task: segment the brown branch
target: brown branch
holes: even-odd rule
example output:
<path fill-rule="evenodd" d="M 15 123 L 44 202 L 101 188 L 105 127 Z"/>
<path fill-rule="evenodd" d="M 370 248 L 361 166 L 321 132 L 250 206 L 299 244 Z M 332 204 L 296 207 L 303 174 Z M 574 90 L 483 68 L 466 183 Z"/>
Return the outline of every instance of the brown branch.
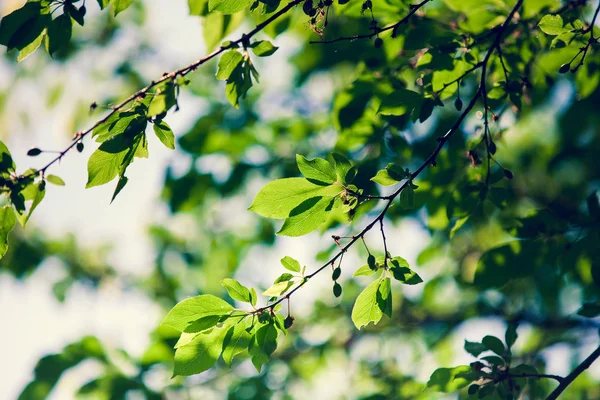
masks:
<path fill-rule="evenodd" d="M 306 0 L 292 0 L 292 1 L 261 23 L 257 24 L 255 28 L 225 46 L 221 46 L 209 54 L 186 66 L 169 73 L 165 73 L 160 79 L 152 81 L 150 84 L 134 93 L 117 105 L 112 107 L 109 113 L 86 130 L 78 132 L 74 135 L 72 143 L 63 150 L 58 152 L 60 154 L 40 169 L 18 177 L 19 182 L 32 177 L 38 174 L 43 174 L 54 164 L 58 162 L 85 137 L 96 128 L 106 122 L 111 116 L 125 108 L 130 103 L 136 99 L 147 95 L 149 91 L 165 81 L 171 80 L 177 77 L 183 77 L 194 71 L 199 67 L 227 50 L 237 48 L 241 45 L 245 47 L 249 44 L 249 40 L 267 26 L 297 5 Z"/>
<path fill-rule="evenodd" d="M 345 37 L 341 37 L 334 39 L 329 40 L 313 41 L 308 42 L 311 44 L 328 44 L 337 42 L 342 41 L 352 41 L 362 39 L 370 39 L 374 37 L 383 32 L 394 29 L 398 27 L 402 24 L 407 23 L 414 14 L 421 8 L 433 0 L 424 0 L 419 3 L 410 5 L 409 8 L 410 10 L 406 16 L 396 23 L 387 26 L 382 28 L 375 28 L 372 33 L 368 34 L 357 35 Z"/>
<path fill-rule="evenodd" d="M 480 85 L 477 91 L 465 109 L 454 124 L 444 136 L 438 138 L 438 144 L 435 150 L 431 154 L 423 163 L 402 185 L 386 198 L 387 202 L 381 212 L 359 233 L 353 236 L 351 241 L 341 248 L 339 252 L 328 261 L 312 273 L 308 275 L 296 286 L 284 296 L 280 297 L 277 301 L 256 310 L 252 313 L 261 313 L 268 310 L 272 310 L 276 306 L 286 300 L 291 296 L 312 278 L 331 265 L 368 232 L 377 224 L 382 222 L 386 214 L 393 202 L 400 194 L 428 166 L 434 164 L 437 157 L 447 141 L 458 129 L 466 117 L 476 104 L 485 86 L 485 82 L 489 60 L 500 44 L 503 35 L 510 23 L 517 10 L 522 6 L 524 0 L 517 0 L 516 4 L 510 12 L 503 24 L 498 29 L 497 35 L 487 54 L 482 62 L 482 73 Z"/>
<path fill-rule="evenodd" d="M 567 376 L 561 381 L 559 385 L 545 400 L 553 400 L 557 399 L 572 382 L 582 373 L 591 366 L 600 355 L 600 345 L 597 349 L 580 364 Z"/>

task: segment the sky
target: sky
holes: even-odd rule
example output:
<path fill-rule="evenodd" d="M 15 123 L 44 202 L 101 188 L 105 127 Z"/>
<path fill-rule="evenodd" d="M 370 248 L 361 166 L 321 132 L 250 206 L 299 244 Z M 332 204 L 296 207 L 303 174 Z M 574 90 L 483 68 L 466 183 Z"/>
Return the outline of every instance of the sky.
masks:
<path fill-rule="evenodd" d="M 162 319 L 163 311 L 142 295 L 113 285 L 103 286 L 97 291 L 78 285 L 71 289 L 65 303 L 56 302 L 47 282 L 55 280 L 60 268 L 50 260 L 25 282 L 19 282 L 5 275 L 0 275 L 0 315 L 2 319 L 0 334 L 0 399 L 14 399 L 29 380 L 35 363 L 43 354 L 60 351 L 62 347 L 86 334 L 93 334 L 115 347 L 123 348 L 134 354 L 141 354 L 148 342 L 148 334 Z M 166 221 L 169 212 L 159 199 L 166 166 L 185 162 L 178 153 L 165 149 L 155 138 L 150 138 L 150 159 L 137 160 L 128 170 L 130 182 L 114 203 L 109 204 L 113 189 L 111 184 L 87 190 L 83 189 L 87 180 L 86 161 L 94 148 L 89 144 L 83 154 L 71 153 L 51 170 L 67 182 L 66 187 L 51 187 L 29 223 L 52 236 L 73 232 L 84 247 L 107 243 L 112 245 L 110 260 L 114 267 L 131 274 L 142 275 L 151 268 L 155 255 L 146 231 L 152 221 Z M 31 108 L 30 124 L 26 127 L 17 116 L 4 122 L 4 137 L 19 168 L 41 166 L 48 160 L 44 155 L 34 159 L 26 156 L 27 149 L 34 146 L 46 149 L 61 149 L 70 142 L 70 116 L 56 111 L 64 107 L 70 109 L 83 100 L 88 104 L 112 92 L 120 83 L 89 78 L 89 71 L 112 70 L 115 63 L 134 48 L 138 38 L 126 31 L 112 46 L 113 52 L 88 53 L 63 66 L 55 64 L 44 69 L 44 74 L 11 89 L 13 94 L 5 112 L 16 115 L 23 109 Z M 188 16 L 187 1 L 147 0 L 148 22 L 140 34 L 149 35 L 156 41 L 156 52 L 147 59 L 142 70 L 149 76 L 160 76 L 162 72 L 188 64 L 205 53 L 199 19 Z M 277 274 L 278 260 L 285 254 L 301 259 L 319 244 L 320 237 L 312 235 L 304 240 L 281 238 L 276 249 L 266 257 L 253 257 L 272 267 L 261 279 L 266 282 Z M 407 221 L 391 230 L 389 237 L 402 236 L 408 240 L 391 242 L 390 246 L 413 264 L 428 235 L 413 221 Z M 460 351 L 463 339 L 478 341 L 485 334 L 503 335 L 505 325 L 495 320 L 470 321 L 458 330 L 455 348 Z M 202 111 L 202 102 L 188 97 L 182 99 L 182 110 L 170 116 L 169 123 L 175 132 L 185 132 Z M 94 376 L 95 366 L 87 364 L 73 373 L 69 373 L 53 393 L 53 399 L 70 399 L 75 388 Z M 77 93 L 77 98 L 63 96 L 57 108 L 48 110 L 40 93 L 39 85 L 50 88 L 58 82 L 65 82 L 65 93 Z M 563 360 L 567 350 L 559 347 L 550 355 L 550 373 L 566 374 Z M 0 88 L 12 85 L 16 66 L 3 59 L 0 63 Z M 300 293 L 300 303 L 309 306 L 328 280 L 314 280 L 314 287 Z M 321 77 L 309 89 L 322 102 L 330 101 L 323 89 L 333 90 L 332 83 Z M 275 87 L 289 83 L 289 69 L 277 67 L 270 83 Z M 23 1 L 0 0 L 0 16 Z M 252 282 L 255 265 L 249 264 L 237 277 Z M 317 385 L 324 389 L 332 379 L 344 372 L 334 370 Z M 26 69 L 44 55 L 41 51 L 17 67 Z M 278 51 L 271 62 L 286 65 L 287 53 Z M 240 203 L 238 213 L 246 212 L 244 205 Z M 466 355 L 461 361 L 468 362 Z"/>

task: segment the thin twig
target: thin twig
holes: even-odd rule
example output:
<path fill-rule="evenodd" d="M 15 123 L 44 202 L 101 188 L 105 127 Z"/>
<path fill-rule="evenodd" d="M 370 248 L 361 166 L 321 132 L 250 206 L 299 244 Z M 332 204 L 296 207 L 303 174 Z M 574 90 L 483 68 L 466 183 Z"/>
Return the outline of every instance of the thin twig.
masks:
<path fill-rule="evenodd" d="M 352 41 L 362 39 L 370 39 L 379 35 L 380 33 L 397 28 L 402 24 L 407 23 L 412 16 L 421 8 L 433 0 L 424 0 L 417 4 L 410 5 L 409 8 L 410 10 L 408 14 L 399 21 L 391 25 L 381 28 L 375 28 L 372 33 L 368 34 L 357 35 L 345 37 L 341 37 L 334 39 L 329 40 L 313 41 L 308 42 L 311 44 L 328 44 L 343 41 Z"/>
<path fill-rule="evenodd" d="M 276 301 L 257 310 L 258 313 L 271 309 L 271 310 L 276 306 L 292 295 L 311 279 L 332 264 L 346 252 L 351 247 L 377 224 L 382 221 L 393 202 L 400 194 L 414 179 L 420 175 L 423 170 L 434 163 L 438 155 L 448 140 L 458 129 L 466 117 L 476 104 L 484 86 L 487 73 L 487 66 L 492 55 L 500 43 L 503 35 L 510 23 L 514 15 L 522 5 L 524 0 L 517 0 L 515 5 L 500 28 L 494 41 L 483 61 L 481 82 L 477 91 L 465 109 L 454 124 L 444 136 L 438 138 L 438 144 L 436 148 L 418 169 L 412 173 L 408 179 L 386 199 L 387 201 L 381 212 L 361 231 L 334 256 L 327 262 L 310 274 L 289 292 L 285 296 L 281 297 Z"/>
<path fill-rule="evenodd" d="M 48 168 L 59 161 L 86 136 L 96 128 L 106 122 L 113 115 L 138 98 L 143 97 L 148 94 L 149 91 L 162 83 L 179 77 L 183 77 L 194 71 L 200 66 L 227 50 L 237 48 L 241 45 L 245 47 L 249 44 L 249 40 L 263 29 L 297 5 L 306 0 L 292 0 L 292 1 L 261 23 L 256 25 L 254 29 L 231 42 L 226 46 L 221 46 L 206 56 L 184 67 L 163 75 L 160 79 L 153 81 L 145 87 L 134 93 L 118 104 L 103 118 L 98 121 L 86 130 L 76 133 L 71 144 L 63 150 L 59 152 L 59 155 L 53 159 L 43 167 L 39 169 L 18 177 L 19 181 L 30 178 L 38 174 L 44 174 Z"/>
<path fill-rule="evenodd" d="M 553 400 L 557 399 L 572 382 L 582 373 L 591 366 L 598 357 L 600 357 L 600 345 L 597 349 L 580 364 L 567 376 L 561 381 L 559 385 L 545 400 Z"/>

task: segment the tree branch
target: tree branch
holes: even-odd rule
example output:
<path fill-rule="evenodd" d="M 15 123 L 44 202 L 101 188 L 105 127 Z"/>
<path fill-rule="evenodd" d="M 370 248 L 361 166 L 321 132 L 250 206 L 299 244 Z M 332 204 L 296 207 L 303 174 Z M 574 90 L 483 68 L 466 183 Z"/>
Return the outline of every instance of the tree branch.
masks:
<path fill-rule="evenodd" d="M 39 169 L 18 177 L 16 181 L 20 182 L 39 174 L 43 174 L 54 164 L 58 162 L 85 137 L 96 128 L 106 122 L 111 116 L 125 108 L 130 103 L 136 99 L 145 96 L 149 91 L 165 81 L 171 80 L 177 77 L 183 77 L 194 71 L 199 67 L 227 50 L 237 48 L 241 45 L 245 47 L 249 42 L 249 40 L 267 26 L 296 6 L 304 2 L 306 0 L 292 0 L 292 1 L 261 23 L 257 24 L 256 27 L 236 40 L 232 41 L 226 46 L 221 46 L 209 54 L 186 66 L 169 73 L 165 73 L 160 79 L 152 81 L 150 84 L 134 93 L 115 106 L 111 107 L 111 111 L 103 118 L 98 121 L 86 130 L 78 132 L 74 135 L 72 143 L 63 150 L 57 156 L 44 166 Z"/>
<path fill-rule="evenodd" d="M 484 89 L 488 63 L 492 55 L 500 45 L 502 37 L 516 12 L 522 5 L 524 0 L 517 0 L 515 5 L 500 28 L 482 63 L 482 74 L 480 84 L 477 91 L 465 109 L 454 124 L 445 135 L 437 139 L 438 143 L 437 147 L 416 171 L 397 189 L 392 194 L 386 197 L 387 202 L 381 212 L 361 231 L 335 255 L 328 261 L 312 273 L 308 275 L 296 286 L 289 292 L 274 302 L 258 309 L 252 313 L 261 313 L 268 310 L 272 310 L 276 306 L 289 298 L 307 282 L 326 268 L 331 265 L 368 232 L 377 224 L 382 222 L 386 214 L 393 202 L 400 194 L 415 178 L 419 176 L 426 167 L 434 163 L 438 155 L 448 140 L 458 129 L 466 117 L 473 108 L 477 102 L 479 97 Z"/>
<path fill-rule="evenodd" d="M 582 373 L 591 366 L 598 357 L 600 357 L 600 345 L 597 349 L 580 364 L 567 376 L 561 381 L 559 385 L 545 400 L 553 400 L 557 399 L 572 382 Z"/>

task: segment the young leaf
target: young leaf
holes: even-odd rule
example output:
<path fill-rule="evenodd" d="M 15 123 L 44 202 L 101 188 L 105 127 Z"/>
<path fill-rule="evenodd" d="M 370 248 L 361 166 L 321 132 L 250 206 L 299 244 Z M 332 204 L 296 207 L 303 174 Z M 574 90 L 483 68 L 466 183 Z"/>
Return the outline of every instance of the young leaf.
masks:
<path fill-rule="evenodd" d="M 70 41 L 72 33 L 72 22 L 70 16 L 64 13 L 53 20 L 49 25 L 47 30 L 48 40 L 48 51 L 51 56 L 56 52 L 66 48 Z"/>
<path fill-rule="evenodd" d="M 15 214 L 13 210 L 10 206 L 6 205 L 0 209 L 0 258 L 4 257 L 8 249 L 8 236 L 15 226 L 17 221 Z"/>
<path fill-rule="evenodd" d="M 333 157 L 335 172 L 336 170 L 337 181 L 344 185 L 346 185 L 352 182 L 356 174 L 356 168 L 352 166 L 351 162 L 343 156 L 337 153 L 331 153 L 332 159 Z"/>
<path fill-rule="evenodd" d="M 273 54 L 277 51 L 278 47 L 274 46 L 271 42 L 264 40 L 262 41 L 258 41 L 251 44 L 251 48 L 254 54 L 260 57 L 265 57 L 269 56 Z"/>
<path fill-rule="evenodd" d="M 464 347 L 465 351 L 466 351 L 475 357 L 477 357 L 482 353 L 488 350 L 486 346 L 481 343 L 475 342 L 470 342 L 466 340 L 465 339 Z"/>
<path fill-rule="evenodd" d="M 400 194 L 400 204 L 402 208 L 407 209 L 412 209 L 414 206 L 414 189 L 409 185 L 407 185 L 402 191 Z"/>
<path fill-rule="evenodd" d="M 153 128 L 156 135 L 161 142 L 168 148 L 174 150 L 175 148 L 175 140 L 173 132 L 169 126 L 166 122 L 161 120 L 155 122 Z"/>
<path fill-rule="evenodd" d="M 371 268 L 367 263 L 359 268 L 354 272 L 353 277 L 363 276 L 367 276 L 371 275 L 377 271 Z"/>
<path fill-rule="evenodd" d="M 217 11 L 223 14 L 233 14 L 244 9 L 249 6 L 252 2 L 252 0 L 209 0 L 209 8 L 208 6 L 210 12 Z"/>
<path fill-rule="evenodd" d="M 390 278 L 385 277 L 382 281 L 378 289 L 377 296 L 377 302 L 379 307 L 384 314 L 391 318 L 392 314 L 392 298 Z"/>
<path fill-rule="evenodd" d="M 277 347 L 277 341 L 278 335 L 276 327 L 273 323 L 269 323 L 259 328 L 250 343 L 249 348 L 249 352 L 252 356 L 252 361 L 258 372 L 260 372 L 262 365 L 270 359 L 270 357 Z"/>
<path fill-rule="evenodd" d="M 300 273 L 301 269 L 301 266 L 299 262 L 292 258 L 288 256 L 286 256 L 280 260 L 283 267 L 290 271 Z"/>
<path fill-rule="evenodd" d="M 296 157 L 297 164 L 300 171 L 307 180 L 320 184 L 331 184 L 335 182 L 337 178 L 337 175 L 334 167 L 326 159 L 316 158 L 312 160 L 308 160 L 301 155 L 297 154 Z"/>
<path fill-rule="evenodd" d="M 390 262 L 390 271 L 395 279 L 405 284 L 412 285 L 418 284 L 423 282 L 423 281 L 418 274 L 409 268 L 408 262 L 404 259 L 400 257 L 394 257 Z"/>
<path fill-rule="evenodd" d="M 488 349 L 501 356 L 505 353 L 505 347 L 501 340 L 494 336 L 486 335 L 482 340 L 482 344 L 488 348 Z"/>
<path fill-rule="evenodd" d="M 505 341 L 509 349 L 513 346 L 516 341 L 518 337 L 517 328 L 517 324 L 515 323 L 509 323 L 506 330 L 505 335 Z"/>
<path fill-rule="evenodd" d="M 399 181 L 392 178 L 389 174 L 388 169 L 378 171 L 375 177 L 371 178 L 371 181 L 375 182 L 383 186 L 391 186 L 396 185 Z"/>
<path fill-rule="evenodd" d="M 221 285 L 226 288 L 230 297 L 236 300 L 250 303 L 251 301 L 250 291 L 236 280 L 227 278 L 221 281 Z"/>
<path fill-rule="evenodd" d="M 114 15 L 115 17 L 120 13 L 128 8 L 133 2 L 133 0 L 111 0 L 111 3 L 113 7 Z"/>
<path fill-rule="evenodd" d="M 225 337 L 232 324 L 223 324 L 223 327 L 216 327 L 206 332 L 201 332 L 196 334 L 188 341 L 184 344 L 179 344 L 176 349 L 174 360 L 174 371 L 173 376 L 188 376 L 200 373 L 208 369 L 214 365 L 222 352 Z"/>
<path fill-rule="evenodd" d="M 351 316 L 353 322 L 358 330 L 372 322 L 376 324 L 381 320 L 383 313 L 381 306 L 382 306 L 382 302 L 380 302 L 380 296 L 382 297 L 379 290 L 382 283 L 382 279 L 378 279 L 365 288 L 356 299 Z"/>
<path fill-rule="evenodd" d="M 235 50 L 231 50 L 224 53 L 221 58 L 218 65 L 218 69 L 216 74 L 216 78 L 220 80 L 225 80 L 229 79 L 235 69 L 242 63 L 243 57 L 239 51 Z"/>
<path fill-rule="evenodd" d="M 273 285 L 263 292 L 263 295 L 273 297 L 279 297 L 292 287 L 294 283 L 293 281 L 287 280 L 288 281 L 283 281 L 274 283 Z"/>
<path fill-rule="evenodd" d="M 245 324 L 241 321 L 240 321 L 230 328 L 225 337 L 223 344 L 223 351 L 222 358 L 230 368 L 233 357 L 247 349 L 251 339 L 251 335 L 247 332 Z"/>
<path fill-rule="evenodd" d="M 543 17 L 540 21 L 538 25 L 543 32 L 549 35 L 555 36 L 565 31 L 563 20 L 560 15 L 552 15 L 548 14 Z"/>
<path fill-rule="evenodd" d="M 314 197 L 303 202 L 291 211 L 289 217 L 285 219 L 284 223 L 280 230 L 276 234 L 287 236 L 301 236 L 309 233 L 315 230 L 325 222 L 330 214 L 334 203 L 334 199 L 327 197 Z"/>
<path fill-rule="evenodd" d="M 221 316 L 228 314 L 235 309 L 228 303 L 212 295 L 202 295 L 189 298 L 177 304 L 168 314 L 161 324 L 169 326 L 181 332 L 187 328 L 189 324 L 203 317 L 216 315 Z"/>
<path fill-rule="evenodd" d="M 149 117 L 154 117 L 158 115 L 163 114 L 169 111 L 175 105 L 177 101 L 175 91 L 175 87 L 173 83 L 169 81 L 158 89 L 157 88 L 157 93 L 153 96 L 151 98 L 146 115 Z M 169 126 L 165 124 L 167 127 Z"/>
<path fill-rule="evenodd" d="M 50 174 L 46 176 L 46 180 L 51 183 L 58 186 L 65 186 L 65 183 L 63 179 L 55 175 L 51 174 Z"/>
<path fill-rule="evenodd" d="M 306 200 L 317 197 L 324 197 L 333 198 L 343 191 L 340 187 L 332 185 L 328 186 L 322 186 L 314 184 L 303 178 L 286 178 L 276 180 L 269 183 L 262 188 L 256 196 L 249 210 L 257 213 L 262 216 L 272 218 L 285 218 L 289 216 L 291 211 L 297 207 Z"/>

